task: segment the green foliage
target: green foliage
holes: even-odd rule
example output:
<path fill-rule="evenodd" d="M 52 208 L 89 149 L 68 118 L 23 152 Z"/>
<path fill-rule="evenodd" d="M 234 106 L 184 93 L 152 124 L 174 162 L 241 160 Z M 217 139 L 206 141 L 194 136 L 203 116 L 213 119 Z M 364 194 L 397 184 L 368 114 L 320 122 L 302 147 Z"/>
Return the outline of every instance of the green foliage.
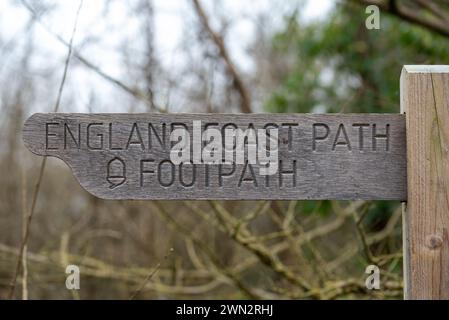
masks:
<path fill-rule="evenodd" d="M 279 88 L 274 93 L 267 103 L 267 109 L 272 112 L 369 112 L 386 113 L 399 111 L 399 75 L 404 64 L 449 64 L 449 43 L 447 39 L 383 13 L 381 17 L 381 30 L 368 30 L 365 26 L 366 15 L 363 7 L 346 4 L 338 4 L 328 18 L 315 23 L 303 24 L 296 19 L 289 18 L 285 29 L 274 37 L 273 46 L 277 53 L 294 58 L 294 66 Z"/>

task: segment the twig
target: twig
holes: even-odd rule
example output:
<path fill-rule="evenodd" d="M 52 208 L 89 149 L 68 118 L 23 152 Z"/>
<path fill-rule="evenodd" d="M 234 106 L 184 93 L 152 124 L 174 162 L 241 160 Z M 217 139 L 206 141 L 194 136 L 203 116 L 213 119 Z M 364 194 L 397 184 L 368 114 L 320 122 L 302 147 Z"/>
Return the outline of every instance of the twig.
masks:
<path fill-rule="evenodd" d="M 224 62 L 233 81 L 233 85 L 235 89 L 238 93 L 240 97 L 240 111 L 243 113 L 251 113 L 252 111 L 250 97 L 247 88 L 246 88 L 242 79 L 238 73 L 234 64 L 231 60 L 230 56 L 228 52 L 223 39 L 221 35 L 214 31 L 210 25 L 209 20 L 202 6 L 198 0 L 192 0 L 195 10 L 200 20 L 203 27 L 209 35 L 214 43 L 217 47 L 220 55 Z"/>
<path fill-rule="evenodd" d="M 151 273 L 149 273 L 147 277 L 144 280 L 140 287 L 130 296 L 129 300 L 133 300 L 144 288 L 147 284 L 158 271 L 160 268 L 162 264 L 162 262 L 159 262 L 156 266 Z M 168 258 L 174 250 L 173 248 L 170 248 L 166 255 L 164 256 L 163 261 L 167 260 Z"/>
<path fill-rule="evenodd" d="M 350 2 L 354 2 L 363 5 L 376 5 L 383 11 L 389 13 L 405 20 L 409 22 L 426 28 L 437 33 L 446 37 L 449 37 L 449 27 L 446 21 L 442 21 L 434 19 L 428 19 L 418 13 L 414 10 L 409 9 L 404 6 L 400 6 L 393 0 L 386 1 L 372 0 L 349 0 Z"/>
<path fill-rule="evenodd" d="M 220 273 L 223 276 L 231 282 L 243 293 L 248 297 L 252 299 L 256 299 L 261 298 L 243 283 L 230 269 L 226 267 L 210 249 L 207 245 L 192 235 L 190 230 L 181 224 L 176 221 L 164 208 L 158 201 L 153 201 L 152 204 L 157 208 L 156 212 L 166 221 L 169 226 L 174 228 L 178 231 L 182 233 L 186 237 L 194 244 L 200 248 L 202 252 L 206 254 L 211 262 Z"/>
<path fill-rule="evenodd" d="M 442 20 L 447 23 L 448 21 L 448 17 L 440 7 L 436 4 L 431 1 L 425 0 L 416 0 L 417 4 L 423 8 L 426 9 L 434 15 Z"/>
<path fill-rule="evenodd" d="M 357 230 L 361 240 L 366 257 L 369 263 L 374 264 L 376 263 L 375 258 L 371 252 L 369 245 L 366 238 L 365 232 L 362 225 L 364 219 L 368 213 L 371 206 L 371 203 L 367 202 L 362 210 L 362 212 L 359 218 L 357 219 L 355 211 L 354 214 L 354 218 Z"/>
<path fill-rule="evenodd" d="M 366 238 L 366 244 L 369 246 L 373 244 L 377 243 L 383 240 L 389 236 L 394 232 L 394 228 L 400 220 L 401 216 L 401 212 L 400 208 L 394 212 L 383 229 L 375 234 L 369 235 Z M 350 259 L 360 251 L 359 245 L 350 244 L 343 249 L 343 253 L 335 260 L 328 263 L 328 269 L 333 270 L 337 269 L 343 263 Z M 382 256 L 380 257 L 376 257 L 378 260 L 377 265 L 380 266 L 383 264 L 387 256 Z"/>
<path fill-rule="evenodd" d="M 37 181 L 35 185 L 30 212 L 26 221 L 25 231 L 22 240 L 21 247 L 14 274 L 11 284 L 11 289 L 8 298 L 12 299 L 14 296 L 17 279 L 20 270 L 22 258 L 26 247 L 29 236 L 31 223 L 40 189 L 41 184 L 46 164 L 46 158 L 45 156 L 41 163 L 41 164 Z M 68 54 L 65 62 L 63 74 L 59 88 L 55 105 L 53 111 L 57 112 L 59 108 L 62 94 L 72 53 L 73 42 L 76 31 L 79 15 L 83 4 L 83 0 L 80 1 L 76 15 L 69 44 Z M 25 0 L 21 1 L 28 7 L 28 4 L 26 4 Z"/>
<path fill-rule="evenodd" d="M 146 277 L 154 268 L 149 269 L 136 267 L 124 267 L 107 263 L 94 257 L 68 254 L 68 258 L 73 261 L 83 269 L 83 275 L 96 278 L 120 281 L 138 286 L 141 282 L 142 277 Z M 202 284 L 191 285 L 175 286 L 167 285 L 162 283 L 150 282 L 146 284 L 145 289 L 161 293 L 175 295 L 196 295 L 203 294 L 219 286 L 227 283 L 227 282 L 214 276 L 210 270 L 189 270 L 183 272 L 188 282 L 195 280 L 200 280 Z M 49 268 L 51 274 L 48 278 L 54 279 L 54 269 L 59 270 L 62 265 L 59 258 L 59 252 L 53 252 L 37 253 L 29 252 L 29 261 L 37 265 L 44 265 Z M 16 258 L 20 252 L 17 248 L 0 243 L 0 252 L 3 256 L 12 255 Z M 168 277 L 173 271 L 160 268 L 156 274 Z M 40 278 L 42 282 L 45 280 L 45 274 L 41 274 Z"/>
<path fill-rule="evenodd" d="M 28 207 L 27 202 L 26 177 L 24 169 L 22 165 L 21 171 L 22 179 L 22 214 L 23 212 L 22 219 L 22 237 L 24 237 L 26 230 L 25 223 L 27 219 L 27 209 Z M 27 283 L 28 277 L 27 252 L 27 247 L 25 244 L 22 260 L 22 300 L 28 300 L 28 287 Z"/>
<path fill-rule="evenodd" d="M 305 291 L 308 291 L 311 287 L 309 283 L 302 277 L 296 274 L 282 263 L 282 261 L 261 243 L 250 243 L 245 239 L 252 237 L 252 236 L 248 229 L 242 226 L 238 229 L 235 228 L 236 221 L 229 212 L 215 201 L 210 201 L 212 208 L 216 213 L 220 220 L 228 230 L 228 235 L 238 244 L 247 249 L 257 257 L 259 261 L 267 266 L 279 275 L 293 283 Z"/>
<path fill-rule="evenodd" d="M 157 106 L 144 93 L 137 89 L 132 88 L 119 79 L 113 77 L 102 70 L 97 66 L 92 63 L 78 52 L 75 50 L 73 50 L 72 56 L 80 62 L 86 67 L 98 75 L 105 80 L 117 86 L 130 95 L 139 100 L 143 102 L 151 107 L 156 109 L 158 112 L 165 113 L 167 110 Z M 59 35 L 55 33 L 45 24 L 41 20 L 37 14 L 32 7 L 27 4 L 24 0 L 22 0 L 23 5 L 43 28 L 46 32 L 52 36 L 62 44 L 70 49 L 70 43 L 69 43 Z"/>

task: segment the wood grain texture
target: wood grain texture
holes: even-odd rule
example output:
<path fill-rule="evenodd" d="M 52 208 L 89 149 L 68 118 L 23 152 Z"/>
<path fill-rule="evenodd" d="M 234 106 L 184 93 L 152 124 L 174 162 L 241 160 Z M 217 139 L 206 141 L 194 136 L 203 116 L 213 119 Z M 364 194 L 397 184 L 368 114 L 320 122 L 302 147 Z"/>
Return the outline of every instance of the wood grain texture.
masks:
<path fill-rule="evenodd" d="M 25 123 L 23 133 L 24 144 L 35 154 L 58 157 L 68 164 L 81 185 L 92 194 L 105 199 L 329 199 L 367 199 L 406 200 L 405 120 L 403 115 L 395 114 L 217 114 L 34 114 Z M 250 168 L 245 164 L 231 165 L 198 165 L 174 166 L 169 162 L 170 138 L 163 139 L 164 126 L 168 137 L 171 129 L 186 126 L 191 133 L 193 121 L 200 120 L 205 127 L 222 129 L 227 125 L 247 129 L 250 123 L 257 129 L 279 127 L 279 171 L 271 176 L 258 175 L 258 164 Z"/>
<path fill-rule="evenodd" d="M 404 228 L 404 259 L 405 289 L 404 293 L 406 299 L 449 299 L 449 239 L 448 235 L 449 225 L 449 68 L 445 66 L 405 66 L 402 72 L 401 79 L 401 109 L 406 115 L 407 143 L 408 203 L 403 206 Z"/>

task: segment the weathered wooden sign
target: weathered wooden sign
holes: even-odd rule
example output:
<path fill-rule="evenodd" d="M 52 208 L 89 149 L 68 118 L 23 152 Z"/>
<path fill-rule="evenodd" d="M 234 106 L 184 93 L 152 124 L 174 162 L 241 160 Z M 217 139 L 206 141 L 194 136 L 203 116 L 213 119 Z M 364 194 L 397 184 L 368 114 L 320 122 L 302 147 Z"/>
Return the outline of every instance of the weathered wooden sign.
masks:
<path fill-rule="evenodd" d="M 405 117 L 398 114 L 218 114 L 35 114 L 26 121 L 23 131 L 23 137 L 26 147 L 37 155 L 58 157 L 69 165 L 80 184 L 93 195 L 108 199 L 350 199 L 381 199 L 406 200 L 406 160 Z M 239 158 L 237 150 L 244 150 L 244 156 Z"/>

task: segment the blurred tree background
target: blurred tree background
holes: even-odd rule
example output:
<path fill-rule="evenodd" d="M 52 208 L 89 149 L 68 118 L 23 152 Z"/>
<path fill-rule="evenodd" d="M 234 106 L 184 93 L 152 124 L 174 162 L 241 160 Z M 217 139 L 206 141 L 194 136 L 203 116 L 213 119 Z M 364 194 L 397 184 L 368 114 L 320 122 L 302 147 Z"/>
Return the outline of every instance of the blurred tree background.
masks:
<path fill-rule="evenodd" d="M 361 4 L 368 4 L 387 5 L 389 1 L 351 1 L 338 4 L 328 18 L 318 22 L 305 24 L 297 20 L 297 12 L 285 19 L 285 29 L 273 37 L 273 49 L 281 55 L 282 59 L 288 57 L 293 61 L 292 68 L 285 74 L 281 84 L 267 101 L 267 109 L 271 112 L 331 112 L 357 113 L 361 112 L 384 113 L 397 113 L 399 109 L 399 84 L 398 77 L 404 64 L 449 64 L 447 33 L 439 34 L 430 28 L 423 28 L 422 23 L 404 23 L 403 18 L 399 18 L 385 12 L 382 16 L 380 30 L 368 30 L 365 26 L 366 15 L 360 15 Z M 396 203 L 376 201 L 372 203 L 370 210 L 364 219 L 367 230 L 373 231 L 383 227 L 391 214 L 397 207 Z M 447 21 L 448 2 L 426 1 L 420 6 L 421 1 L 402 1 L 407 9 L 421 12 L 430 6 L 437 10 L 442 10 L 440 20 Z M 319 202 L 306 206 L 320 208 L 318 211 L 324 214 L 330 209 Z M 433 17 L 428 12 L 422 15 L 432 21 Z M 396 265 L 396 271 L 400 274 L 400 266 Z M 377 247 L 378 254 L 385 249 Z M 446 31 L 449 26 L 446 22 Z"/>
<path fill-rule="evenodd" d="M 22 147 L 20 136 L 21 124 L 28 115 L 37 111 L 48 112 L 42 97 L 53 97 L 60 80 L 61 64 L 50 59 L 40 60 L 35 43 L 43 32 L 54 39 L 53 46 L 67 50 L 68 41 L 61 41 L 45 22 L 61 4 L 53 1 L 31 2 L 20 1 L 11 5 L 30 17 L 21 44 L 2 40 L 5 30 L 0 30 L 0 52 L 5 62 L 10 54 L 17 57 L 11 68 L 0 67 L 2 115 L 0 125 L 3 141 L 0 148 L 1 187 L 0 194 L 0 298 L 117 298 L 121 299 L 176 298 L 227 298 L 360 299 L 402 298 L 402 242 L 400 205 L 395 202 L 280 201 L 210 202 L 181 201 L 169 202 L 106 201 L 94 198 L 81 189 L 67 168 L 56 160 L 50 158 L 43 175 L 39 175 L 39 161 Z M 183 40 L 178 50 L 188 57 L 188 63 L 179 65 L 177 74 L 162 64 L 155 53 L 154 31 L 154 8 L 151 1 L 133 1 L 125 15 L 139 24 L 141 47 L 131 45 L 136 39 L 126 39 L 115 49 L 125 73 L 117 73 L 100 67 L 102 58 L 89 52 L 102 38 L 88 37 L 74 47 L 63 104 L 64 110 L 78 111 L 76 88 L 80 70 L 89 70 L 88 77 L 95 77 L 109 89 L 121 112 L 299 112 L 356 112 L 399 113 L 399 77 L 403 64 L 449 64 L 449 6 L 447 1 L 335 1 L 326 16 L 310 20 L 300 15 L 305 1 L 291 1 L 287 10 L 266 10 L 252 21 L 256 26 L 251 43 L 246 50 L 253 67 L 239 70 L 245 63 L 237 61 L 229 49 L 239 43 L 239 38 L 228 36 L 235 19 L 227 17 L 220 0 L 213 5 L 206 1 L 185 1 L 192 15 L 189 27 L 183 30 Z M 108 112 L 117 111 L 93 89 L 81 110 Z M 70 291 L 65 288 L 65 267 L 69 264 L 79 265 L 81 272 L 81 291 Z M 371 264 L 379 265 L 381 272 L 381 290 L 367 290 L 365 268 Z M 381 10 L 380 30 L 367 30 L 365 7 L 375 3 Z M 105 20 L 116 2 L 105 0 L 102 13 Z M 270 22 L 274 15 L 281 21 L 276 28 Z M 111 46 L 106 46 L 104 54 L 113 55 Z M 39 68 L 33 67 L 33 60 L 41 61 Z"/>

